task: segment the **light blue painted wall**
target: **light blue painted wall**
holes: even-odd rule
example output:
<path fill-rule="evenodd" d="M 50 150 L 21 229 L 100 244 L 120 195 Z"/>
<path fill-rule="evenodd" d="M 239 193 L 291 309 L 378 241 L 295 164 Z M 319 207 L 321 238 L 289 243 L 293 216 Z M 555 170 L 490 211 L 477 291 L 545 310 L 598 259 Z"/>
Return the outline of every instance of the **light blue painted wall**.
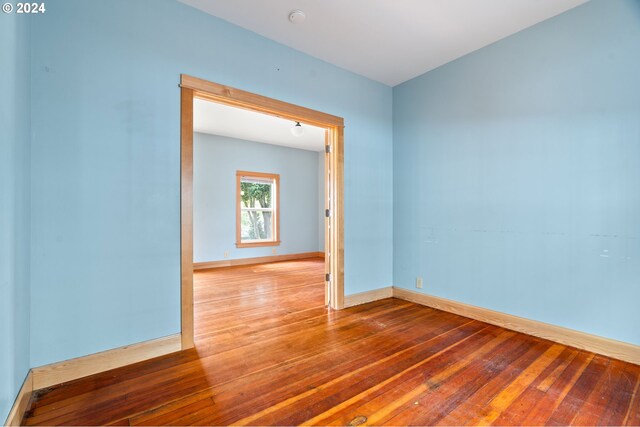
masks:
<path fill-rule="evenodd" d="M 225 251 L 229 253 L 229 259 L 270 256 L 274 248 L 280 254 L 318 252 L 318 156 L 317 152 L 200 133 L 194 133 L 194 262 L 223 260 Z M 280 246 L 236 249 L 236 174 L 237 170 L 280 174 Z"/>
<path fill-rule="evenodd" d="M 424 276 L 426 293 L 633 343 L 640 344 L 640 191 L 640 2 L 636 0 L 595 0 L 455 61 L 394 88 L 394 285 L 413 290 L 416 276 Z"/>
<path fill-rule="evenodd" d="M 29 94 L 29 20 L 23 16 L 1 13 L 0 18 L 0 422 L 4 422 L 30 367 L 29 336 L 30 332 L 29 289 L 29 237 L 30 195 L 29 172 L 30 117 Z"/>
<path fill-rule="evenodd" d="M 326 154 L 320 151 L 317 155 L 317 162 L 318 176 L 317 180 L 318 186 L 317 194 L 318 198 L 318 205 L 319 209 L 318 214 L 318 246 L 317 250 L 320 252 L 325 252 L 325 179 L 324 175 L 325 159 Z"/>
<path fill-rule="evenodd" d="M 342 70 L 172 0 L 47 0 L 47 13 L 33 18 L 32 25 L 32 248 L 32 364 L 36 366 L 179 332 L 179 166 L 179 74 L 185 73 L 344 117 L 345 121 L 345 285 L 347 294 L 389 286 L 392 280 L 392 88 Z"/>

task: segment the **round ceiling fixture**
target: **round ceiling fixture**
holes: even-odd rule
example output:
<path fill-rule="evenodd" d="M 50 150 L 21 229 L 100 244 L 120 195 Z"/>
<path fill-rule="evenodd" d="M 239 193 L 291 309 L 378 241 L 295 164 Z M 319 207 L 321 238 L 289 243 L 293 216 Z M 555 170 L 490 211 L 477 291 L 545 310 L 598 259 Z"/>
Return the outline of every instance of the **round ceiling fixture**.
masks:
<path fill-rule="evenodd" d="M 298 137 L 303 135 L 304 133 L 304 129 L 301 125 L 300 122 L 296 122 L 296 124 L 291 128 L 291 132 L 294 136 Z"/>
<path fill-rule="evenodd" d="M 295 24 L 299 24 L 305 21 L 306 17 L 306 15 L 303 11 L 299 10 L 294 10 L 289 13 L 289 14 L 288 18 L 291 23 Z"/>

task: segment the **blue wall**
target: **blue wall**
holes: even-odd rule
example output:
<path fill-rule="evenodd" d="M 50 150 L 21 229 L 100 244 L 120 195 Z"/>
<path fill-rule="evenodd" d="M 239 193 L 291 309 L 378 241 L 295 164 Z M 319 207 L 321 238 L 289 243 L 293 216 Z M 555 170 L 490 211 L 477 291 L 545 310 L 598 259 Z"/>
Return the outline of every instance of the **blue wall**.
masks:
<path fill-rule="evenodd" d="M 633 343 L 640 344 L 640 190 L 640 2 L 636 0 L 593 1 L 466 56 L 394 88 L 394 285 L 415 290 L 415 276 L 424 276 L 426 293 Z"/>
<path fill-rule="evenodd" d="M 274 248 L 278 254 L 317 252 L 319 243 L 318 198 L 318 152 L 298 149 L 200 133 L 194 133 L 194 262 L 223 260 L 226 251 L 231 259 L 270 256 Z M 270 247 L 236 248 L 236 174 L 237 170 L 280 174 L 280 245 Z"/>
<path fill-rule="evenodd" d="M 32 83 L 33 151 L 32 162 L 32 364 L 36 366 L 179 332 L 179 231 L 179 74 L 185 73 L 344 117 L 345 121 L 345 285 L 347 294 L 388 286 L 392 281 L 392 89 L 310 57 L 172 0 L 47 0 L 47 13 L 32 19 Z"/>
<path fill-rule="evenodd" d="M 29 164 L 30 119 L 29 96 L 29 20 L 23 16 L 2 13 L 0 17 L 0 422 L 4 422 L 30 367 L 29 337 L 30 333 L 29 288 L 29 231 L 30 201 Z"/>
<path fill-rule="evenodd" d="M 1 231 L 2 293 L 0 373 L 11 379 L 2 391 L 3 412 L 30 364 L 36 366 L 179 332 L 179 73 L 185 73 L 345 117 L 345 132 L 345 282 L 347 295 L 394 284 L 412 289 L 416 275 L 425 276 L 425 292 L 639 344 L 638 328 L 639 273 L 640 163 L 639 2 L 631 0 L 595 0 L 417 78 L 394 89 L 389 88 L 310 57 L 172 0 L 47 0 L 47 14 L 29 17 L 31 29 L 15 15 L 2 15 L 2 194 Z M 31 160 L 27 153 L 31 133 Z"/>
<path fill-rule="evenodd" d="M 318 153 L 317 165 L 318 175 L 317 181 L 318 185 L 317 192 L 319 209 L 317 213 L 318 223 L 318 245 L 317 250 L 320 252 L 325 252 L 325 224 L 326 220 L 325 211 L 326 208 L 325 203 L 325 187 L 326 185 L 324 173 L 325 165 L 325 160 L 326 154 L 323 152 Z"/>

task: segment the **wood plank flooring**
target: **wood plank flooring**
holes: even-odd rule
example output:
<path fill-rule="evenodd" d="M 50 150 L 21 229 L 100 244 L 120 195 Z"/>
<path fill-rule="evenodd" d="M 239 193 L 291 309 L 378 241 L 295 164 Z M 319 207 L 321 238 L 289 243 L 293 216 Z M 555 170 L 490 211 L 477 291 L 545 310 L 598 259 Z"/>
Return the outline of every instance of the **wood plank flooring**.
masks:
<path fill-rule="evenodd" d="M 640 425 L 640 367 L 401 300 L 388 299 L 336 312 L 324 308 L 323 260 L 306 260 L 202 271 L 195 274 L 196 349 L 143 362 L 57 386 L 38 393 L 24 422 L 28 425 L 466 425 Z"/>

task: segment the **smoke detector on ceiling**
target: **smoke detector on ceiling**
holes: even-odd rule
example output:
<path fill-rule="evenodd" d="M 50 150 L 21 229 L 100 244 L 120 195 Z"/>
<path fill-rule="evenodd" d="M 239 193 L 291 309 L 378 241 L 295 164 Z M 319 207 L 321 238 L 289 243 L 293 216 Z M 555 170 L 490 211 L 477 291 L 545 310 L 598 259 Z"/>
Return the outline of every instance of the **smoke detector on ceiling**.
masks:
<path fill-rule="evenodd" d="M 305 21 L 306 17 L 306 15 L 303 11 L 299 10 L 294 10 L 289 13 L 289 14 L 288 18 L 291 23 L 295 24 L 299 24 Z"/>

